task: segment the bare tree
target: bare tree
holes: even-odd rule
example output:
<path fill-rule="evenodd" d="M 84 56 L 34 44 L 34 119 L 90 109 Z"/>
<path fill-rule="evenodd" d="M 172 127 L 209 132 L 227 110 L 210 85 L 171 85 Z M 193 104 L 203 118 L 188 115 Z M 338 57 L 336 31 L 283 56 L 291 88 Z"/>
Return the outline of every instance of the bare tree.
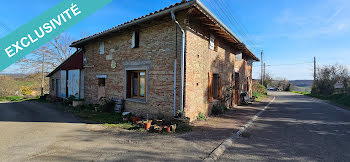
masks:
<path fill-rule="evenodd" d="M 69 35 L 66 33 L 62 33 L 64 34 L 59 35 L 49 42 L 36 50 L 31 54 L 30 54 L 17 62 L 17 64 L 21 67 L 22 71 L 31 72 L 36 72 L 41 71 L 42 61 L 43 63 L 43 56 L 45 52 L 45 70 L 48 71 L 52 70 L 62 63 L 64 61 L 70 56 L 72 55 L 75 50 L 69 46 L 73 40 L 73 38 Z"/>
<path fill-rule="evenodd" d="M 324 66 L 320 68 L 317 69 L 317 76 L 312 89 L 312 93 L 316 95 L 330 95 L 334 93 L 335 91 L 334 85 L 338 82 L 342 82 L 344 86 L 344 90 L 348 89 L 350 78 L 349 69 L 346 67 L 342 65 L 336 64 L 337 65 L 332 65 Z"/>

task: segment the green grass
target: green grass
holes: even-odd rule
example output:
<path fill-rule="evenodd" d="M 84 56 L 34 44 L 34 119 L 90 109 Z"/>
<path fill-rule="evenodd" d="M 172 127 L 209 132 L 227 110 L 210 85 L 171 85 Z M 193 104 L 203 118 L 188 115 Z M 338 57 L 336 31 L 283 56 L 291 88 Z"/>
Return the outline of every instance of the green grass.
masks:
<path fill-rule="evenodd" d="M 309 95 L 309 96 L 321 99 L 326 100 L 333 102 L 337 104 L 340 104 L 345 106 L 350 107 L 350 95 L 348 94 L 335 94 L 327 96 L 317 95 Z"/>
<path fill-rule="evenodd" d="M 117 128 L 130 129 L 134 127 L 134 125 L 130 123 L 126 123 L 112 124 L 106 124 L 108 123 L 104 124 L 106 127 L 111 128 Z"/>
<path fill-rule="evenodd" d="M 312 93 L 308 92 L 296 91 L 291 91 L 291 92 L 304 95 L 310 95 Z"/>
<path fill-rule="evenodd" d="M 2 101 L 3 103 L 3 101 L 18 102 L 29 100 L 31 98 L 27 98 L 23 96 L 8 96 L 6 97 L 0 97 L 0 101 Z"/>
<path fill-rule="evenodd" d="M 66 111 L 73 113 L 74 115 L 78 117 L 95 123 L 106 124 L 118 124 L 123 123 L 121 113 L 111 112 L 112 113 L 106 112 L 104 112 L 96 111 L 94 106 L 92 105 L 85 105 L 85 106 L 78 108 L 79 107 L 63 106 L 61 107 Z"/>
<path fill-rule="evenodd" d="M 256 101 L 261 101 L 266 98 L 268 97 L 268 95 L 264 93 L 260 93 L 255 91 L 253 91 L 253 96 L 254 96 Z"/>
<path fill-rule="evenodd" d="M 324 100 L 326 100 L 332 102 L 336 104 L 344 105 L 345 106 L 350 107 L 350 95 L 348 94 L 336 94 L 324 96 L 325 95 L 314 95 L 308 92 L 302 92 L 296 91 L 292 91 L 292 92 L 305 95 L 308 96 L 321 99 Z"/>

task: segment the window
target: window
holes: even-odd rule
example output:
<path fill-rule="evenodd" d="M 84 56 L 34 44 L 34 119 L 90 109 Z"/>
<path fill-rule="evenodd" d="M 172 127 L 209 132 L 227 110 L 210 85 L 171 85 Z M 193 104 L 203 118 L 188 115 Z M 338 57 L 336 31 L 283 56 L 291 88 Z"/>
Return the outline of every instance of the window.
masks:
<path fill-rule="evenodd" d="M 146 71 L 127 71 L 127 97 L 130 98 L 145 98 L 146 94 Z"/>
<path fill-rule="evenodd" d="M 243 59 L 243 55 L 241 51 L 237 51 L 239 52 L 236 52 L 235 56 L 235 60 L 238 61 L 242 61 Z"/>
<path fill-rule="evenodd" d="M 210 34 L 209 43 L 209 49 L 212 50 L 217 51 L 218 47 L 218 43 L 217 40 L 216 40 L 214 35 Z"/>
<path fill-rule="evenodd" d="M 219 75 L 220 74 L 214 74 L 210 72 L 209 71 L 208 80 L 208 84 L 209 82 L 208 89 L 208 96 L 209 102 L 213 100 L 214 99 L 221 99 L 222 95 L 221 86 L 221 79 Z"/>
<path fill-rule="evenodd" d="M 98 78 L 98 86 L 101 87 L 105 87 L 105 78 Z"/>
<path fill-rule="evenodd" d="M 139 31 L 134 31 L 132 37 L 132 48 L 138 48 L 139 46 Z"/>
<path fill-rule="evenodd" d="M 104 55 L 104 42 L 102 41 L 101 40 L 99 48 L 101 56 L 103 53 Z"/>

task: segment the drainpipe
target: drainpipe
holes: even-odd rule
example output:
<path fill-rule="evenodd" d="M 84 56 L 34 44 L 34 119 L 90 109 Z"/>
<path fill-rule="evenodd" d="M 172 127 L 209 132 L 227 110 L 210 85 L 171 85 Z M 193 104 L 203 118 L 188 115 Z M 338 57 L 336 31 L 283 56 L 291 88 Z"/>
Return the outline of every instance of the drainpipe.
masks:
<path fill-rule="evenodd" d="M 184 111 L 183 102 L 184 104 L 184 60 L 185 52 L 184 54 L 185 42 L 185 33 L 183 29 L 178 22 L 175 17 L 174 9 L 173 11 L 172 9 L 171 14 L 172 18 L 175 23 L 180 30 L 182 34 L 182 39 L 181 56 L 181 93 L 180 110 L 183 111 Z M 174 73 L 174 91 L 174 115 L 176 115 L 176 58 L 174 64 L 175 71 L 174 69 Z"/>

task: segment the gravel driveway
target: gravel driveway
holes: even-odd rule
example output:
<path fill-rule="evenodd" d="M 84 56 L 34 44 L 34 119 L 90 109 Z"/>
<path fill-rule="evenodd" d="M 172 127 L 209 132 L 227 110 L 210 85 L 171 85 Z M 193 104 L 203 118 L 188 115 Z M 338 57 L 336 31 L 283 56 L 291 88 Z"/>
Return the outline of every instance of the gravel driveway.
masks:
<path fill-rule="evenodd" d="M 325 103 L 319 100 L 296 94 L 284 92 L 272 92 L 271 95 L 276 96 L 276 100 L 248 130 L 251 135 L 249 138 L 238 138 L 231 148 L 227 149 L 218 161 L 350 161 L 350 112 Z"/>
<path fill-rule="evenodd" d="M 4 130 L 0 134 L 0 161 L 89 161 L 194 161 L 200 161 L 208 156 L 208 154 L 222 142 L 233 134 L 253 116 L 260 111 L 265 103 L 259 103 L 244 107 L 240 107 L 234 110 L 228 112 L 224 115 L 219 117 L 212 117 L 207 121 L 194 123 L 194 127 L 192 132 L 181 134 L 171 134 L 165 135 L 131 131 L 120 129 L 108 129 L 101 125 L 80 123 L 71 114 L 60 111 L 53 104 L 32 102 L 21 102 L 17 103 L 0 103 L 0 130 Z"/>

